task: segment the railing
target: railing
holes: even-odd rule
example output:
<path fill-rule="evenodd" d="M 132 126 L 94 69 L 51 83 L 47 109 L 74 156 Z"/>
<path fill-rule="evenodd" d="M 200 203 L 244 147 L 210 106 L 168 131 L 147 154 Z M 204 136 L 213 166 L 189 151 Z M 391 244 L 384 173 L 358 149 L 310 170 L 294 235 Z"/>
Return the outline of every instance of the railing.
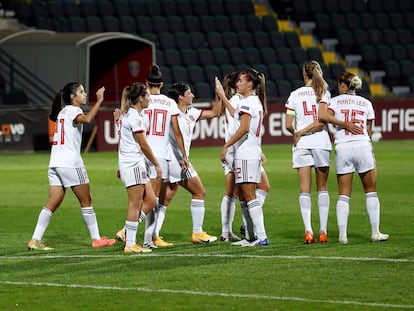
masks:
<path fill-rule="evenodd" d="M 47 84 L 29 70 L 0 47 L 0 72 L 5 80 L 6 84 L 7 90 L 20 89 L 24 90 L 28 98 L 28 104 L 33 107 L 45 109 L 50 107 L 56 92 Z"/>

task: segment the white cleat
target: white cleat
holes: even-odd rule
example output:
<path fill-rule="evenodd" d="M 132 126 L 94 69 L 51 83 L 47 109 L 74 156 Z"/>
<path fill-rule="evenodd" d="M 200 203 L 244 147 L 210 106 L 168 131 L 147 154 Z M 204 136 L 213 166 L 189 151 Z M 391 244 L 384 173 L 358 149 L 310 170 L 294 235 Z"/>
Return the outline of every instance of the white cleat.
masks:
<path fill-rule="evenodd" d="M 243 247 L 248 246 L 253 242 L 245 239 L 242 240 L 237 242 L 230 243 L 232 244 L 230 245 L 237 246 L 241 246 Z"/>
<path fill-rule="evenodd" d="M 376 234 L 373 234 L 371 237 L 372 242 L 387 241 L 389 237 L 389 235 L 387 234 L 380 233 Z"/>
<path fill-rule="evenodd" d="M 339 243 L 344 245 L 348 244 L 348 240 L 346 235 L 342 235 L 344 236 L 339 236 L 338 241 Z"/>

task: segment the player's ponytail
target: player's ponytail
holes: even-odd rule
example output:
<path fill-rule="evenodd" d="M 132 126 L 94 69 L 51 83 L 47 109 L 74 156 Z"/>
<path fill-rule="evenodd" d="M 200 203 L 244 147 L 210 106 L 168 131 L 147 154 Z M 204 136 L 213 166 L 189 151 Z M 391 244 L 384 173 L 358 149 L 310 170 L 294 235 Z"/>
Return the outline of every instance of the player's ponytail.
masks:
<path fill-rule="evenodd" d="M 321 99 L 323 95 L 327 90 L 328 89 L 328 85 L 326 81 L 325 81 L 323 77 L 323 73 L 320 64 L 317 62 L 312 60 L 307 62 L 306 62 L 303 67 L 304 72 L 308 78 L 309 79 L 311 80 L 311 86 L 314 90 L 316 95 L 317 102 L 319 102 Z"/>

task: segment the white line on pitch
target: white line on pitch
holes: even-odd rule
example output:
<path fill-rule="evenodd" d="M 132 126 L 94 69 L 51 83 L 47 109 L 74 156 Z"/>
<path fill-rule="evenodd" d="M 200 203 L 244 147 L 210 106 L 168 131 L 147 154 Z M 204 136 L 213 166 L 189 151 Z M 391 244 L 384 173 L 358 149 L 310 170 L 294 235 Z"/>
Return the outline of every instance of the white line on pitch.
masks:
<path fill-rule="evenodd" d="M 24 282 L 0 281 L 0 284 L 22 286 L 38 286 L 59 287 L 104 290 L 128 291 L 157 293 L 165 293 L 202 296 L 212 296 L 227 297 L 249 299 L 292 301 L 315 303 L 324 303 L 346 305 L 366 306 L 386 308 L 399 308 L 408 309 L 406 308 L 414 309 L 414 305 L 388 304 L 363 302 L 344 300 L 328 300 L 312 299 L 297 297 L 289 297 L 265 295 L 232 293 L 196 291 L 185 290 L 163 289 L 158 288 L 156 289 L 140 287 L 128 287 L 106 286 L 71 284 L 67 284 L 43 282 Z"/>
<path fill-rule="evenodd" d="M 350 257 L 328 256 L 299 256 L 277 255 L 263 255 L 229 254 L 192 254 L 174 253 L 156 254 L 152 253 L 150 254 L 146 254 L 132 255 L 132 256 L 145 257 L 212 257 L 221 258 L 219 257 L 228 258 L 239 258 L 270 259 L 297 259 L 324 260 L 357 261 L 375 261 L 380 262 L 403 263 L 414 263 L 414 259 L 383 258 L 373 257 Z M 126 258 L 131 257 L 131 255 L 127 255 L 122 254 L 116 255 L 40 255 L 36 255 L 34 256 L 27 255 L 25 256 L 0 256 L 0 260 L 17 259 L 57 259 L 80 258 Z"/>

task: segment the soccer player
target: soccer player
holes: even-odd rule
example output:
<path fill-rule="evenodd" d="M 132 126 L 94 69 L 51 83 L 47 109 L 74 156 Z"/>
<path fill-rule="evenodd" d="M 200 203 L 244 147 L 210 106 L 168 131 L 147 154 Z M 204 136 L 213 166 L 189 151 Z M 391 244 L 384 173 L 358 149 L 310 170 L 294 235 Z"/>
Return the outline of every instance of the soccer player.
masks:
<path fill-rule="evenodd" d="M 87 101 L 87 95 L 82 84 L 76 83 L 67 83 L 59 94 L 60 100 L 54 100 L 50 115 L 51 121 L 56 122 L 51 151 L 48 171 L 49 189 L 49 198 L 45 206 L 40 212 L 38 219 L 32 238 L 28 244 L 28 249 L 46 251 L 54 249 L 42 241 L 43 236 L 55 211 L 59 208 L 64 198 L 67 188 L 71 188 L 80 203 L 82 217 L 89 231 L 93 248 L 99 248 L 113 245 L 115 240 L 100 236 L 96 215 L 93 208 L 88 176 L 80 153 L 83 128 L 83 124 L 89 124 L 94 120 L 99 108 L 103 102 L 105 88 L 101 87 L 96 93 L 97 99 L 96 103 L 86 115 L 81 108 Z"/>
<path fill-rule="evenodd" d="M 319 63 L 315 61 L 307 61 L 303 66 L 303 75 L 304 85 L 291 92 L 285 105 L 286 109 L 286 129 L 293 134 L 292 160 L 293 164 L 293 168 L 297 169 L 299 180 L 299 186 L 300 190 L 299 201 L 300 210 L 305 230 L 304 239 L 304 244 L 310 244 L 315 242 L 314 234 L 311 222 L 311 210 L 312 206 L 311 197 L 312 175 L 312 168 L 315 168 L 316 185 L 318 197 L 318 204 L 320 225 L 319 236 L 319 243 L 327 243 L 327 226 L 330 203 L 330 199 L 327 187 L 327 182 L 329 173 L 330 157 L 332 146 L 326 125 L 318 120 L 318 111 L 320 103 L 328 103 L 331 96 L 328 90 L 328 85 L 324 79 L 322 70 Z"/>
<path fill-rule="evenodd" d="M 241 239 L 232 232 L 232 224 L 234 220 L 235 208 L 235 203 L 237 196 L 234 180 L 233 164 L 234 156 L 234 148 L 230 147 L 226 155 L 226 159 L 222 164 L 225 176 L 226 187 L 226 191 L 221 202 L 221 212 L 222 228 L 221 241 L 228 241 L 237 242 Z M 225 76 L 223 80 L 223 86 L 217 78 L 216 81 L 216 93 L 223 101 L 225 109 L 225 118 L 226 122 L 225 133 L 225 143 L 234 133 L 234 113 L 240 102 L 241 96 L 235 92 L 239 72 L 235 71 Z M 261 169 L 261 180 L 256 189 L 256 196 L 262 207 L 270 188 L 270 184 L 266 173 L 262 164 Z M 246 237 L 246 227 L 247 229 L 247 239 L 255 236 L 250 217 L 243 217 L 247 212 L 245 205 L 242 215 L 243 224 L 241 227 L 241 234 Z M 262 163 L 266 163 L 266 157 L 262 153 Z M 264 110 L 266 115 L 267 109 L 267 101 L 265 100 Z"/>
<path fill-rule="evenodd" d="M 373 242 L 380 241 L 385 241 L 389 239 L 389 234 L 384 234 L 379 231 L 380 219 L 380 202 L 376 190 L 376 163 L 370 138 L 372 131 L 372 122 L 375 118 L 374 110 L 371 102 L 367 99 L 355 94 L 356 90 L 362 88 L 362 80 L 356 74 L 349 72 L 344 72 L 340 77 L 338 81 L 338 87 L 339 95 L 331 99 L 329 103 L 324 103 L 320 105 L 319 116 L 320 120 L 337 125 L 335 135 L 336 169 L 339 195 L 336 207 L 336 211 L 339 233 L 338 242 L 342 244 L 348 244 L 347 231 L 347 226 L 349 214 L 349 206 L 352 190 L 353 177 L 354 172 L 358 172 L 361 181 L 365 192 L 366 204 L 366 208 L 369 218 L 371 226 L 371 239 Z"/>
<path fill-rule="evenodd" d="M 151 252 L 150 248 L 142 247 L 136 243 L 136 238 L 139 222 L 139 216 L 142 206 L 148 179 L 146 164 L 146 159 L 151 161 L 156 172 L 156 178 L 162 178 L 162 170 L 146 139 L 146 127 L 142 113 L 143 108 L 148 107 L 150 94 L 148 89 L 144 83 L 135 83 L 123 90 L 121 102 L 121 114 L 119 122 L 120 126 L 119 135 L 118 158 L 119 172 L 121 180 L 127 191 L 129 203 L 125 224 L 125 242 L 124 253 L 132 253 Z"/>
<path fill-rule="evenodd" d="M 234 113 L 234 126 L 233 133 L 225 143 L 221 151 L 220 158 L 222 162 L 226 162 L 226 157 L 230 148 L 233 146 L 234 150 L 234 157 L 233 166 L 235 182 L 237 186 L 237 191 L 244 216 L 251 219 L 257 239 L 253 236 L 238 242 L 234 242 L 234 245 L 249 246 L 265 246 L 269 244 L 265 229 L 263 212 L 261 204 L 257 198 L 256 193 L 257 186 L 261 181 L 261 174 L 262 152 L 261 148 L 262 128 L 263 117 L 265 109 L 265 76 L 253 69 L 248 69 L 239 73 L 236 85 L 236 90 L 240 97 L 240 101 Z"/>
<path fill-rule="evenodd" d="M 202 242 L 206 243 L 216 241 L 218 237 L 207 234 L 203 229 L 205 209 L 204 200 L 206 192 L 202 182 L 194 167 L 188 161 L 188 167 L 182 172 L 182 164 L 183 155 L 179 149 L 174 136 L 170 133 L 172 160 L 169 188 L 163 205 L 167 205 L 178 189 L 179 184 L 193 195 L 190 206 L 192 218 L 192 243 L 198 243 Z M 204 110 L 192 107 L 192 103 L 194 96 L 189 85 L 181 82 L 172 85 L 166 94 L 175 101 L 180 111 L 179 119 L 179 124 L 184 140 L 185 150 L 187 158 L 189 158 L 192 136 L 197 121 L 204 119 L 210 119 L 219 116 L 221 111 L 221 101 L 216 100 L 212 110 Z"/>

